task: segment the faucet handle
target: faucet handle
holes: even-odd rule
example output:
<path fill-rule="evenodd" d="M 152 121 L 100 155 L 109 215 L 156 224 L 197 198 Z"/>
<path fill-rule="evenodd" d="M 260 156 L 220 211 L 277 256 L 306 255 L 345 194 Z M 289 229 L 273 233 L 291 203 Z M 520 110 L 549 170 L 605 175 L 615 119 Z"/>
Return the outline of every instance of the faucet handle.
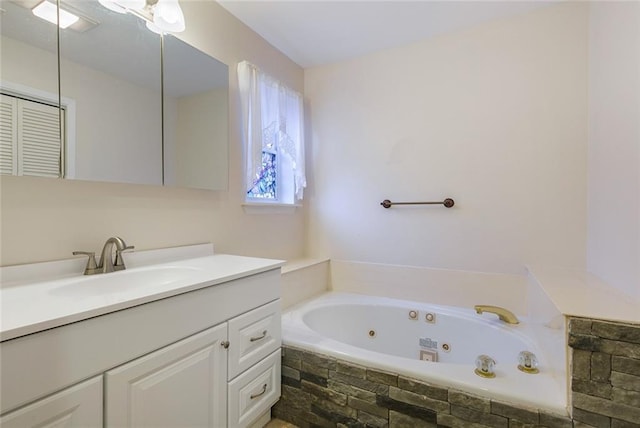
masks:
<path fill-rule="evenodd" d="M 89 275 L 94 274 L 98 272 L 98 269 L 97 264 L 95 258 L 95 252 L 74 251 L 72 254 L 75 255 L 83 255 L 88 256 L 87 264 L 85 268 L 84 275 Z"/>
<path fill-rule="evenodd" d="M 126 269 L 122 255 L 122 253 L 126 251 L 132 250 L 136 247 L 132 246 L 127 246 L 120 250 L 116 250 L 116 254 L 114 266 L 114 270 L 122 270 Z"/>

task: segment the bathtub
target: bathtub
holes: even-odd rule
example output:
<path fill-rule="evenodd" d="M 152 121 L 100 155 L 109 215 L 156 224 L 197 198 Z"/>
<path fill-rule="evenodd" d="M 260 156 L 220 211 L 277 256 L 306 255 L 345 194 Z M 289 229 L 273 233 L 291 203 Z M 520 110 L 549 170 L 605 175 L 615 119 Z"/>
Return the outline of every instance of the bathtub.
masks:
<path fill-rule="evenodd" d="M 567 415 L 566 369 L 564 361 L 550 361 L 549 356 L 557 353 L 545 351 L 545 346 L 564 347 L 564 332 L 560 329 L 554 329 L 520 318 L 520 324 L 510 325 L 498 320 L 494 314 L 477 315 L 473 309 L 434 305 L 379 297 L 332 292 L 290 308 L 282 316 L 282 344 L 330 356 L 365 366 L 388 371 L 427 382 L 527 407 L 549 411 L 561 415 Z M 474 373 L 476 357 L 483 353 L 495 359 L 495 378 L 483 378 Z M 530 374 L 518 370 L 518 353 L 527 350 L 537 355 L 539 374 Z"/>

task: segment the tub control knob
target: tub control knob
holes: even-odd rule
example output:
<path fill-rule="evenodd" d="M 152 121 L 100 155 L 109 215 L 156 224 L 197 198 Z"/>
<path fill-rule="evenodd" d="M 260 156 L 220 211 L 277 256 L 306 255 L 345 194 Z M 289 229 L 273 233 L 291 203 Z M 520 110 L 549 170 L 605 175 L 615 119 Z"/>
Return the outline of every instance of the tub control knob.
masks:
<path fill-rule="evenodd" d="M 493 378 L 496 376 L 494 370 L 495 362 L 490 356 L 486 355 L 481 355 L 476 358 L 475 364 L 476 366 L 475 373 L 480 376 L 487 378 Z"/>
<path fill-rule="evenodd" d="M 534 374 L 539 372 L 538 366 L 538 362 L 537 358 L 534 353 L 527 351 L 521 351 L 518 356 L 518 369 L 526 373 Z"/>

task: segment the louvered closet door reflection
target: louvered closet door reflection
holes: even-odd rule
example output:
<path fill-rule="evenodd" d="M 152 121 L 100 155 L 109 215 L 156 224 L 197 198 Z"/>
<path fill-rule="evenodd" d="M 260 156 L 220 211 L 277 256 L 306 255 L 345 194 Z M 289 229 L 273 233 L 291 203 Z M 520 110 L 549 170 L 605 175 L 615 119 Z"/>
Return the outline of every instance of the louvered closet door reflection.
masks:
<path fill-rule="evenodd" d="M 17 175 L 17 99 L 6 95 L 0 95 L 0 174 Z"/>
<path fill-rule="evenodd" d="M 62 177 L 62 172 L 61 166 L 62 158 L 61 143 L 59 127 L 60 119 L 58 108 L 51 106 L 30 101 L 19 99 L 17 104 L 18 110 L 17 118 L 18 128 L 18 175 L 23 175 L 49 177 Z"/>

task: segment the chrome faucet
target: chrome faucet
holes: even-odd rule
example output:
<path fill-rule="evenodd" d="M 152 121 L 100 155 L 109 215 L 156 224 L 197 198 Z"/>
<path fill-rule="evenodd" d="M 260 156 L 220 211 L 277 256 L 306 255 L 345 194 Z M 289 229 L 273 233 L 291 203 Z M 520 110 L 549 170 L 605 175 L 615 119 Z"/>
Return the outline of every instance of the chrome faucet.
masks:
<path fill-rule="evenodd" d="M 126 269 L 122 256 L 122 252 L 134 249 L 134 246 L 127 246 L 123 239 L 119 237 L 110 237 L 105 243 L 103 247 L 99 263 L 96 263 L 94 252 L 73 251 L 73 255 L 85 255 L 89 257 L 85 268 L 84 275 L 89 275 L 112 272 Z M 115 258 L 114 260 L 113 252 L 115 246 Z"/>
<path fill-rule="evenodd" d="M 474 308 L 478 314 L 482 314 L 483 312 L 487 312 L 496 314 L 499 318 L 501 320 L 509 324 L 518 324 L 519 321 L 515 314 L 508 310 L 504 308 L 495 306 L 487 305 L 475 305 Z"/>

